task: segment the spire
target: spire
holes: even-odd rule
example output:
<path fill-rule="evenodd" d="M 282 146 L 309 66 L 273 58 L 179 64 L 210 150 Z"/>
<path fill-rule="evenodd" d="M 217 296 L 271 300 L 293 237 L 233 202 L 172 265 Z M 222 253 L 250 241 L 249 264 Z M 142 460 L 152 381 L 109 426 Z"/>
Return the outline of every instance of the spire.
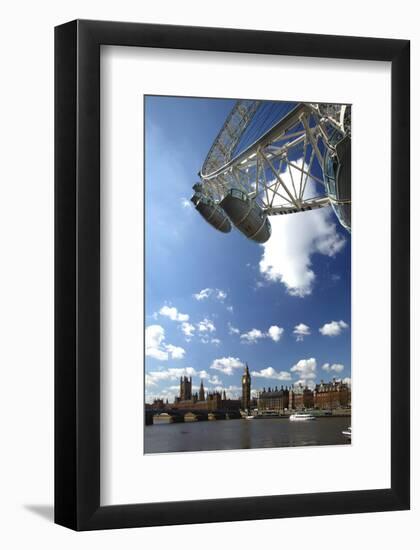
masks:
<path fill-rule="evenodd" d="M 203 381 L 201 378 L 199 393 L 199 399 L 200 401 L 204 401 L 205 400 L 205 396 L 204 389 Z"/>

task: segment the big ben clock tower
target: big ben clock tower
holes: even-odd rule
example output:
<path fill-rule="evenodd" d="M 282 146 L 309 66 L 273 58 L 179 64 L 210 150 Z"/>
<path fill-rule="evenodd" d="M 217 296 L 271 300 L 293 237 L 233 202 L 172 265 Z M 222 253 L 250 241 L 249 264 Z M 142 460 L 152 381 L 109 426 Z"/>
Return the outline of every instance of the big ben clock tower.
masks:
<path fill-rule="evenodd" d="M 250 404 L 251 382 L 251 377 L 249 371 L 249 370 L 247 363 L 244 372 L 242 376 L 242 406 L 243 410 L 248 411 Z"/>

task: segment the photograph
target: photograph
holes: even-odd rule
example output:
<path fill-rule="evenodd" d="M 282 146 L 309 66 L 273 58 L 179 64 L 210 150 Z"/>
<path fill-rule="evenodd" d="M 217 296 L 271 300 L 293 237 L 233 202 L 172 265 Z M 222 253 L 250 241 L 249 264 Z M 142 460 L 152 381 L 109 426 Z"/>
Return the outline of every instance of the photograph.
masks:
<path fill-rule="evenodd" d="M 144 95 L 144 396 L 144 454 L 351 444 L 351 104 L 269 100 Z"/>

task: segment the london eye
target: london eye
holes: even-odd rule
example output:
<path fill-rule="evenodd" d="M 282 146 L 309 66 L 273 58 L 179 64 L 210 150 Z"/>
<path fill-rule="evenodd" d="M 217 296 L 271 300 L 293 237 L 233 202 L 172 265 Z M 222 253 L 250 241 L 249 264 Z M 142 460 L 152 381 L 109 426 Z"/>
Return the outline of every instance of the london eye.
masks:
<path fill-rule="evenodd" d="M 215 139 L 199 172 L 199 181 L 193 185 L 194 193 L 191 200 L 197 210 L 210 225 L 224 233 L 230 232 L 233 225 L 249 239 L 258 243 L 264 243 L 270 238 L 271 232 L 270 216 L 290 215 L 331 206 L 342 226 L 350 233 L 351 227 L 351 109 L 349 105 L 238 100 L 229 114 Z"/>

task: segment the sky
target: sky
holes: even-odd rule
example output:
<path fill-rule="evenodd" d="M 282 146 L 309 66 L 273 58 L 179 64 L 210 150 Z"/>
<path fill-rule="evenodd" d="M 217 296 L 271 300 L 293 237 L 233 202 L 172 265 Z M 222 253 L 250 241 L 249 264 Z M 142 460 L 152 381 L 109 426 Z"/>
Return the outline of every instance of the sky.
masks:
<path fill-rule="evenodd" d="M 234 100 L 145 96 L 145 369 L 146 403 L 158 397 L 172 401 L 179 393 L 179 376 L 193 376 L 193 390 L 197 392 L 202 378 L 206 391 L 224 390 L 232 399 L 241 395 L 241 377 L 245 363 L 249 366 L 253 394 L 264 388 L 301 383 L 310 387 L 322 380 L 351 379 L 351 236 L 340 225 L 330 207 L 292 215 L 271 217 L 272 236 L 263 246 L 249 240 L 235 228 L 228 234 L 219 233 L 201 217 L 190 201 L 193 184 L 210 147 L 234 104 Z"/>

